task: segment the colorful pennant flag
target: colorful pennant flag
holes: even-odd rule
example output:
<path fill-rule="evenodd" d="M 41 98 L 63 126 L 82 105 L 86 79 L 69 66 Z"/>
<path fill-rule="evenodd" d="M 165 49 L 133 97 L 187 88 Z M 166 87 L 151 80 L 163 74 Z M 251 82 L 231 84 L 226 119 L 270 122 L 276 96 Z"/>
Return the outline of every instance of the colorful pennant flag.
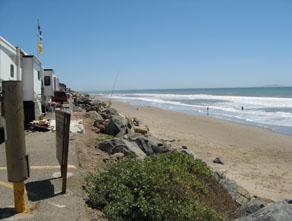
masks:
<path fill-rule="evenodd" d="M 39 20 L 38 23 L 38 42 L 37 46 L 38 54 L 42 54 L 43 50 L 42 39 L 43 41 L 42 32 L 39 24 Z"/>

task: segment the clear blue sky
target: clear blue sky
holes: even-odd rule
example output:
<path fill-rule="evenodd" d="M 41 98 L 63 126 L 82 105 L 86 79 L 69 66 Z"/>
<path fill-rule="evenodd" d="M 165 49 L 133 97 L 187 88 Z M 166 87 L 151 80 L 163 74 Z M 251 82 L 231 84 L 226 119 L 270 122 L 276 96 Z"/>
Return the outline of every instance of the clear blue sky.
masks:
<path fill-rule="evenodd" d="M 128 89 L 214 87 L 260 86 L 269 84 L 292 85 L 292 0 L 144 0 L 86 0 L 82 1 L 64 0 L 0 0 L 0 35 L 15 45 L 19 45 L 29 53 L 35 53 L 36 47 L 36 22 L 39 17 L 43 35 L 44 52 L 41 58 L 45 68 L 53 68 L 63 82 L 75 89 L 88 90 L 100 90 L 111 89 L 116 73 L 119 73 L 117 84 L 117 89 Z"/>

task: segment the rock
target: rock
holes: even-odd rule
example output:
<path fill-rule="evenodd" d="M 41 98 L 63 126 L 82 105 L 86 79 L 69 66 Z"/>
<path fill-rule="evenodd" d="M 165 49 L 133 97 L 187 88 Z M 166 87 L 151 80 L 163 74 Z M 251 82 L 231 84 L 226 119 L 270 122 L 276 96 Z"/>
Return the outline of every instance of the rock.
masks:
<path fill-rule="evenodd" d="M 105 121 L 101 120 L 95 120 L 93 124 L 94 127 L 98 127 L 98 125 L 103 125 L 103 122 Z"/>
<path fill-rule="evenodd" d="M 146 134 L 150 131 L 149 130 L 147 127 L 143 126 L 134 126 L 133 128 L 135 133 Z"/>
<path fill-rule="evenodd" d="M 135 154 L 138 159 L 143 159 L 147 156 L 146 155 L 140 148 L 136 143 L 125 140 L 123 140 L 127 146 L 129 150 Z"/>
<path fill-rule="evenodd" d="M 87 105 L 90 104 L 91 100 L 89 97 L 85 96 L 81 96 L 79 97 L 74 99 L 74 104 L 77 106 Z"/>
<path fill-rule="evenodd" d="M 103 159 L 104 162 L 106 162 L 110 160 L 110 157 L 108 156 L 104 156 Z"/>
<path fill-rule="evenodd" d="M 96 99 L 91 100 L 90 104 L 93 106 L 97 106 L 101 105 L 102 101 L 98 99 L 94 98 Z"/>
<path fill-rule="evenodd" d="M 218 157 L 214 159 L 213 162 L 214 163 L 215 163 L 219 164 L 224 165 L 224 160 L 222 158 Z"/>
<path fill-rule="evenodd" d="M 254 198 L 247 203 L 242 206 L 241 207 L 237 213 L 237 214 L 239 217 L 244 216 L 246 216 L 254 213 L 260 209 L 266 206 L 267 206 L 268 202 L 267 200 L 257 197 L 258 198 Z"/>
<path fill-rule="evenodd" d="M 111 158 L 114 160 L 119 160 L 123 158 L 125 156 L 124 153 L 116 153 L 112 155 L 111 154 Z"/>
<path fill-rule="evenodd" d="M 214 178 L 216 179 L 218 183 L 225 187 L 233 200 L 240 206 L 247 204 L 251 199 L 251 197 L 248 191 L 242 187 L 238 186 L 235 182 L 229 179 L 221 172 L 215 171 L 213 174 Z"/>
<path fill-rule="evenodd" d="M 81 107 L 77 106 L 73 106 L 73 112 L 82 112 L 83 109 Z"/>
<path fill-rule="evenodd" d="M 132 120 L 133 125 L 136 126 L 140 126 L 141 122 L 142 121 L 138 120 L 135 116 Z"/>
<path fill-rule="evenodd" d="M 101 102 L 101 104 L 99 104 L 103 107 L 107 107 L 109 105 L 104 102 Z"/>
<path fill-rule="evenodd" d="M 152 136 L 147 136 L 143 135 L 136 134 L 128 138 L 131 140 L 135 142 L 141 149 L 147 155 L 151 155 L 155 153 L 162 153 L 169 152 L 170 150 L 170 149 L 169 145 L 168 145 L 162 141 Z"/>
<path fill-rule="evenodd" d="M 114 115 L 108 124 L 105 129 L 105 133 L 111 135 L 119 137 L 121 137 L 128 133 L 130 128 L 128 127 L 130 126 L 127 119 L 123 116 L 119 115 Z"/>
<path fill-rule="evenodd" d="M 287 221 L 292 220 L 292 205 L 287 203 L 286 201 L 284 201 L 280 202 L 272 203 L 258 210 L 254 213 L 247 216 L 236 219 L 235 221 Z"/>
<path fill-rule="evenodd" d="M 86 117 L 96 121 L 96 120 L 99 121 L 103 121 L 103 120 L 102 116 L 95 111 L 89 111 L 85 113 L 85 115 Z"/>
<path fill-rule="evenodd" d="M 90 129 L 96 133 L 100 133 L 100 129 L 95 127 L 93 127 Z"/>
<path fill-rule="evenodd" d="M 118 138 L 111 139 L 113 140 L 103 142 L 98 145 L 98 148 L 110 154 L 121 153 L 125 154 L 126 155 L 134 154 L 138 159 L 144 159 L 146 156 L 144 152 L 138 147 L 136 143 L 130 142 L 126 140 L 119 138 Z"/>
<path fill-rule="evenodd" d="M 101 116 L 105 119 L 109 119 L 114 115 L 118 115 L 118 111 L 115 109 L 111 107 L 110 107 L 106 108 L 106 109 L 102 111 Z"/>
<path fill-rule="evenodd" d="M 189 155 L 193 157 L 194 157 L 194 155 L 192 151 L 193 150 L 191 150 L 187 147 L 186 146 L 182 146 L 182 149 L 180 150 L 181 152 Z"/>
<path fill-rule="evenodd" d="M 105 130 L 105 125 L 101 124 L 99 124 L 96 126 L 99 130 L 100 128 L 100 131 L 104 132 Z"/>

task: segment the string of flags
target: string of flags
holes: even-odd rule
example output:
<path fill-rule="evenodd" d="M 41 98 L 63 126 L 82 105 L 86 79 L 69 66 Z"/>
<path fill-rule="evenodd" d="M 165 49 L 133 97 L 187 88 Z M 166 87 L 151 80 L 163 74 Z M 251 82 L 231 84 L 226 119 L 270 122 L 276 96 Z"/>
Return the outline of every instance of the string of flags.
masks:
<path fill-rule="evenodd" d="M 38 30 L 38 41 L 37 48 L 38 54 L 42 54 L 43 50 L 42 40 L 43 40 L 41 28 L 39 23 L 39 19 L 38 21 L 38 28 L 37 26 Z"/>

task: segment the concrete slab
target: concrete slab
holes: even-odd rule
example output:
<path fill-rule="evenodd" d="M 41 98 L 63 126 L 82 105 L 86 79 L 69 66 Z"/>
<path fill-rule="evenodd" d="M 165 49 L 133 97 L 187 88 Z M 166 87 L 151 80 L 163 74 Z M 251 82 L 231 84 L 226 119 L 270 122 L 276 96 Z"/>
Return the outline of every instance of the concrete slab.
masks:
<path fill-rule="evenodd" d="M 69 150 L 69 158 L 68 179 L 67 194 L 60 194 L 61 190 L 61 184 L 62 180 L 57 177 L 60 171 L 57 159 L 56 158 L 56 148 L 55 144 L 56 140 L 54 132 L 31 132 L 26 134 L 26 141 L 27 153 L 29 154 L 31 169 L 31 177 L 25 181 L 29 208 L 32 208 L 32 211 L 26 214 L 22 214 L 14 215 L 13 205 L 14 205 L 12 185 L 7 182 L 7 174 L 5 169 L 6 165 L 5 152 L 5 147 L 3 143 L 0 146 L 0 219 L 7 220 L 76 220 L 83 220 L 82 215 L 84 210 L 83 203 L 80 176 L 78 169 L 78 162 L 74 144 L 70 141 Z"/>

